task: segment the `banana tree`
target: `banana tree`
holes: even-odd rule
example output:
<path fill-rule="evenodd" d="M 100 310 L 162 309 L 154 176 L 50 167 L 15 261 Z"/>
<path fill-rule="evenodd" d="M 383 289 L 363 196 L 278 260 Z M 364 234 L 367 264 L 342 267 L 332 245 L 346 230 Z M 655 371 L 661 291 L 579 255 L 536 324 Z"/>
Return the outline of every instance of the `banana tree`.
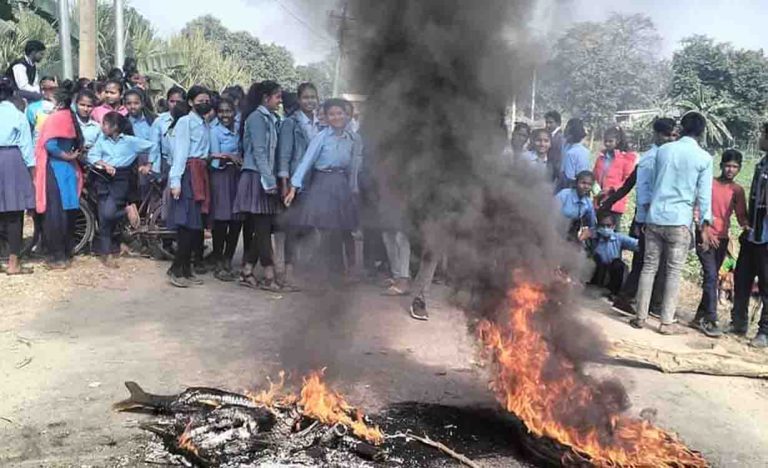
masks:
<path fill-rule="evenodd" d="M 713 92 L 705 88 L 700 84 L 697 90 L 693 95 L 686 98 L 678 99 L 675 104 L 686 113 L 691 112 L 697 112 L 703 115 L 706 120 L 706 125 L 704 137 L 704 141 L 710 146 L 720 147 L 727 146 L 733 143 L 734 139 L 723 118 L 724 114 L 735 107 L 736 103 L 729 99 L 721 96 L 718 96 Z"/>

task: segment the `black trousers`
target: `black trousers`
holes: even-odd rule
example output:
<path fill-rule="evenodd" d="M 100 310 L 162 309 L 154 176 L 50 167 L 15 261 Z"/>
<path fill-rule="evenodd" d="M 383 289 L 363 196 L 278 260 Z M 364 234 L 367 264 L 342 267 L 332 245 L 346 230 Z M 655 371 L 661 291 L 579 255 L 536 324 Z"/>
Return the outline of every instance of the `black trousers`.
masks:
<path fill-rule="evenodd" d="M 323 248 L 326 258 L 325 264 L 329 272 L 332 276 L 339 277 L 343 275 L 344 271 L 344 254 L 346 241 L 349 235 L 349 231 L 335 230 L 322 230 L 321 234 L 323 242 Z"/>
<path fill-rule="evenodd" d="M 241 221 L 214 221 L 212 232 L 213 254 L 215 260 L 231 261 L 235 253 L 237 246 L 242 225 Z"/>
<path fill-rule="evenodd" d="M 243 262 L 247 261 L 248 253 L 250 250 L 251 243 L 253 238 L 254 229 L 252 220 L 250 216 L 246 215 L 242 222 L 243 254 Z"/>
<path fill-rule="evenodd" d="M 284 247 L 285 261 L 286 265 L 295 265 L 297 258 L 297 253 L 301 244 L 311 233 L 311 229 L 295 227 L 287 227 L 285 230 L 285 242 Z"/>
<path fill-rule="evenodd" d="M 639 223 L 634 223 L 630 229 L 630 233 L 638 232 L 638 251 L 633 254 L 630 272 L 619 294 L 623 300 L 630 301 L 634 299 L 639 288 L 639 282 L 644 263 L 645 249 L 645 234 L 643 230 L 644 225 Z M 665 262 L 663 257 L 660 261 L 660 265 L 654 281 L 651 303 L 651 310 L 660 310 L 664 292 Z"/>
<path fill-rule="evenodd" d="M 113 178 L 96 178 L 94 184 L 98 198 L 99 235 L 96 250 L 99 255 L 108 255 L 120 252 L 120 236 L 117 228 L 126 215 L 125 208 L 130 187 L 130 169 L 126 170 L 119 170 Z"/>
<path fill-rule="evenodd" d="M 371 271 L 376 270 L 376 262 L 387 263 L 388 259 L 385 246 L 383 240 L 383 230 L 365 229 L 363 232 L 363 264 L 365 269 Z"/>
<path fill-rule="evenodd" d="M 627 267 L 625 263 L 619 258 L 607 264 L 601 263 L 596 259 L 596 268 L 591 281 L 591 284 L 602 286 L 606 286 L 612 294 L 617 294 L 620 292 L 626 273 Z"/>
<path fill-rule="evenodd" d="M 46 181 L 46 211 L 43 216 L 43 242 L 49 261 L 54 263 L 65 262 L 71 258 L 74 245 L 73 234 L 77 217 L 79 210 L 64 210 L 57 182 L 50 164 L 47 168 Z"/>
<path fill-rule="evenodd" d="M 748 308 L 754 280 L 757 276 L 759 293 L 762 303 L 762 309 L 759 321 L 759 334 L 768 334 L 768 244 L 755 244 L 746 240 L 742 241 L 735 272 L 734 283 L 735 292 L 734 305 L 731 314 L 732 324 L 736 329 L 746 331 L 748 327 Z"/>
<path fill-rule="evenodd" d="M 4 212 L 0 213 L 0 230 L 4 231 L 8 246 L 8 254 L 18 256 L 21 254 L 22 247 L 24 212 L 22 211 L 15 211 L 11 212 Z"/>
<path fill-rule="evenodd" d="M 248 218 L 253 231 L 252 237 L 249 241 L 249 248 L 246 253 L 246 262 L 255 266 L 259 261 L 264 268 L 271 267 L 274 265 L 271 235 L 273 230 L 274 220 L 274 215 L 260 214 L 249 214 Z"/>
<path fill-rule="evenodd" d="M 172 274 L 178 277 L 188 277 L 192 276 L 191 262 L 192 258 L 192 252 L 199 236 L 202 231 L 189 229 L 181 226 L 177 230 L 177 247 L 173 263 L 171 267 Z"/>
<path fill-rule="evenodd" d="M 702 250 L 701 246 L 697 245 L 696 252 L 702 266 L 703 273 L 702 286 L 702 296 L 694 320 L 698 320 L 704 318 L 710 321 L 717 321 L 718 287 L 719 271 L 727 254 L 728 244 L 728 239 L 720 239 L 720 243 L 717 249 L 710 248 L 706 250 Z"/>

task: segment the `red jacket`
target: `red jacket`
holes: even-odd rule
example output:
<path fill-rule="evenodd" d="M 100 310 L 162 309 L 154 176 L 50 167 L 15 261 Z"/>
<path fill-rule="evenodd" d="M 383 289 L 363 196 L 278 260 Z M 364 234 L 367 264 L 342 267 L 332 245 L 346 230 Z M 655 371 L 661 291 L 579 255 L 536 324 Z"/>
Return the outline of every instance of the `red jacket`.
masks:
<path fill-rule="evenodd" d="M 604 152 L 600 153 L 597 159 L 593 170 L 597 184 L 601 187 L 602 193 L 606 195 L 612 190 L 618 190 L 630 176 L 635 166 L 637 158 L 637 154 L 631 151 L 625 152 L 615 149 L 613 159 L 606 172 L 605 167 L 606 160 Z M 612 211 L 624 214 L 628 198 L 625 197 L 613 205 Z M 596 204 L 602 201 L 596 199 Z"/>

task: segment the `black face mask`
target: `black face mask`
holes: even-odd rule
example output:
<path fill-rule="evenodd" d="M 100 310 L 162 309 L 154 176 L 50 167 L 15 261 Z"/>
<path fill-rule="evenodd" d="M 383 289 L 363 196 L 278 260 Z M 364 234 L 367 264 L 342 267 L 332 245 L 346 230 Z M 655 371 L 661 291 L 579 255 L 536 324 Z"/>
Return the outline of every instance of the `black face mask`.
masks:
<path fill-rule="evenodd" d="M 212 105 L 209 103 L 199 103 L 201 104 L 196 104 L 194 105 L 194 109 L 197 114 L 201 116 L 204 116 L 208 114 L 212 109 Z"/>

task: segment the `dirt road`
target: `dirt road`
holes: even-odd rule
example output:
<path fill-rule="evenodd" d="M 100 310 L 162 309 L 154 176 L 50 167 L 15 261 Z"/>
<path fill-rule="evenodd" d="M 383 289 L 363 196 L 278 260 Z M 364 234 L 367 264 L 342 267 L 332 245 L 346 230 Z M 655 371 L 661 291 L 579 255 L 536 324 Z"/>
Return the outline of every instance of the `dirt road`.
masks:
<path fill-rule="evenodd" d="M 116 279 L 109 276 L 90 259 L 80 259 L 78 267 L 63 274 L 41 272 L 26 278 L 0 278 L 0 292 L 6 299 L 0 319 L 0 466 L 142 466 L 145 435 L 136 428 L 137 416 L 111 413 L 110 404 L 127 396 L 122 382 L 132 379 L 155 393 L 173 393 L 193 385 L 219 386 L 238 391 L 263 386 L 267 377 L 284 368 L 298 376 L 306 370 L 326 366 L 328 379 L 354 402 L 372 413 L 391 402 L 408 401 L 439 402 L 450 405 L 494 405 L 481 370 L 474 360 L 473 339 L 467 334 L 464 314 L 441 301 L 435 301 L 430 322 L 414 322 L 404 312 L 401 300 L 382 297 L 373 286 L 356 286 L 341 296 L 320 289 L 287 296 L 258 292 L 210 279 L 205 286 L 183 291 L 166 286 L 163 264 L 142 260 L 126 260 Z M 674 431 L 718 466 L 759 467 L 768 464 L 768 389 L 763 381 L 689 375 L 665 375 L 652 370 L 600 365 L 593 372 L 617 374 L 629 387 L 635 412 L 646 407 L 658 408 L 660 424 Z M 589 318 L 608 331 L 620 324 L 608 316 L 587 311 Z M 599 301 L 585 300 L 586 310 L 605 308 Z"/>

